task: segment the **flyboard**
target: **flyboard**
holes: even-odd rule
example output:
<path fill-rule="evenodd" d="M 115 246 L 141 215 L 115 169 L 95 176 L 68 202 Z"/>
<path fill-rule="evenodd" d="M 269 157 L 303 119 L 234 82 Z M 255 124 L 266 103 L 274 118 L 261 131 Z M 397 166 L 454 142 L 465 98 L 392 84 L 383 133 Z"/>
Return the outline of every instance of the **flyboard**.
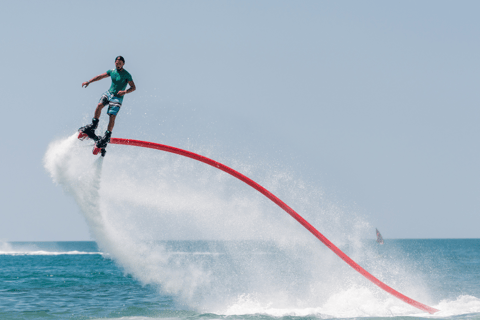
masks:
<path fill-rule="evenodd" d="M 92 151 L 93 155 L 96 155 L 100 153 L 102 157 L 105 157 L 106 153 L 106 151 L 105 147 L 101 148 L 99 148 L 96 144 L 96 142 L 100 139 L 94 133 L 92 134 L 85 133 L 79 130 L 78 139 L 84 141 L 82 140 L 88 139 L 92 139 L 95 143 Z"/>
<path fill-rule="evenodd" d="M 166 145 L 151 142 L 129 139 L 115 138 L 111 138 L 110 144 L 115 144 L 148 148 L 169 152 L 193 159 L 204 163 L 214 167 L 227 173 L 244 182 L 264 195 L 293 217 L 295 219 L 344 261 L 370 281 L 385 291 L 405 302 L 419 309 L 427 312 L 433 314 L 440 311 L 412 299 L 404 295 L 390 287 L 372 275 L 351 259 L 310 224 L 291 208 L 281 200 L 259 184 L 242 174 L 229 167 L 211 159 L 192 152 Z"/>

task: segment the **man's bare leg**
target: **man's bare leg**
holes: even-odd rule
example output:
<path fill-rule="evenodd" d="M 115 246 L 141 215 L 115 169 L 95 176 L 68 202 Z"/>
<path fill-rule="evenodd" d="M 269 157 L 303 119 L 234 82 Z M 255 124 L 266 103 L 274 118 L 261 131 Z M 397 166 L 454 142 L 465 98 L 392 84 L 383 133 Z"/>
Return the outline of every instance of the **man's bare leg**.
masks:
<path fill-rule="evenodd" d="M 109 123 L 107 129 L 108 131 L 112 132 L 113 128 L 115 123 L 116 115 L 110 115 L 109 118 L 110 116 Z"/>
<path fill-rule="evenodd" d="M 99 119 L 101 115 L 101 112 L 104 106 L 102 103 L 99 103 L 97 106 L 94 114 L 94 118 Z"/>
<path fill-rule="evenodd" d="M 99 148 L 105 148 L 108 142 L 110 142 L 110 139 L 115 122 L 116 116 L 117 115 L 109 115 L 109 117 L 110 117 L 108 126 L 104 136 L 97 141 L 96 145 Z"/>

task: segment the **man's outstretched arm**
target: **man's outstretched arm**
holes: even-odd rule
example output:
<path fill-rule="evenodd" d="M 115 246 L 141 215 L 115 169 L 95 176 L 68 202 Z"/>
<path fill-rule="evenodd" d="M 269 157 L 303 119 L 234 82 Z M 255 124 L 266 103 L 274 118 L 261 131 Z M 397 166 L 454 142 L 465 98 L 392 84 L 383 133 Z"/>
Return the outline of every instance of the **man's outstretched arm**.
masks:
<path fill-rule="evenodd" d="M 126 90 L 120 91 L 117 93 L 117 95 L 122 96 L 128 93 L 130 93 L 136 90 L 136 87 L 133 81 L 128 81 L 128 83 L 130 86 L 130 88 Z"/>
<path fill-rule="evenodd" d="M 92 82 L 94 82 L 102 79 L 108 77 L 108 74 L 107 73 L 103 73 L 103 74 L 97 76 L 86 82 L 82 83 L 82 87 L 86 87 L 85 88 Z"/>

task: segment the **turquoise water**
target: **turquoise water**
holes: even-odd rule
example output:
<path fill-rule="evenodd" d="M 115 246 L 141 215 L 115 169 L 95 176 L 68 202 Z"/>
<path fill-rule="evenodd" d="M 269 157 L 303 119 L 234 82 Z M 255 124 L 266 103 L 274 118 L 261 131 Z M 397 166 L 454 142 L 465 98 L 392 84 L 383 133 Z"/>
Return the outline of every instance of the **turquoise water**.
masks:
<path fill-rule="evenodd" d="M 132 319 L 217 319 L 221 318 L 238 319 L 315 319 L 338 318 L 315 312 L 309 314 L 308 308 L 302 312 L 297 309 L 288 311 L 282 315 L 269 314 L 268 308 L 262 313 L 226 315 L 202 312 L 179 302 L 175 296 L 164 292 L 160 286 L 144 285 L 127 273 L 104 253 L 100 252 L 95 242 L 39 242 L 27 243 L 3 243 L 0 252 L 0 319 L 111 319 L 115 318 Z M 416 271 L 424 275 L 424 281 L 430 285 L 435 293 L 433 300 L 434 307 L 444 308 L 436 318 L 445 319 L 480 319 L 480 239 L 458 240 L 387 240 L 384 246 L 376 245 L 374 241 L 365 243 L 384 259 L 398 259 L 401 254 L 414 262 Z M 231 243 L 200 241 L 168 241 L 163 243 L 167 251 L 205 265 L 232 263 L 229 253 L 232 247 Z M 270 255 L 271 259 L 278 260 L 282 253 L 268 243 L 237 243 L 234 247 L 245 254 L 254 254 L 255 250 L 262 250 L 263 255 Z M 379 319 L 388 317 L 363 317 L 359 314 L 353 318 Z M 417 318 L 430 316 L 424 315 Z"/>
<path fill-rule="evenodd" d="M 0 255 L 0 274 L 2 286 L 0 293 L 0 319 L 70 319 L 115 318 L 126 316 L 153 316 L 178 311 L 171 297 L 159 294 L 159 291 L 149 286 L 143 286 L 129 275 L 123 273 L 110 259 L 99 252 L 95 242 L 35 242 L 31 243 L 11 243 L 3 245 L 3 250 Z"/>

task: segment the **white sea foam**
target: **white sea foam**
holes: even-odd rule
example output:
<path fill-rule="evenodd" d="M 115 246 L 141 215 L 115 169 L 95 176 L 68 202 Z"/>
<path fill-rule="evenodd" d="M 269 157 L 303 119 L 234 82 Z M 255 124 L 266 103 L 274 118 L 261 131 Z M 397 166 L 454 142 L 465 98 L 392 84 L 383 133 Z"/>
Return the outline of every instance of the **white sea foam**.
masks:
<path fill-rule="evenodd" d="M 42 256 L 47 256 L 68 255 L 103 255 L 103 253 L 99 252 L 93 252 L 71 251 L 59 251 L 61 252 L 45 251 L 41 250 L 35 251 L 14 251 L 16 250 L 8 251 L 4 251 L 0 250 L 0 255 L 6 255 L 19 256 L 23 255 Z"/>
<path fill-rule="evenodd" d="M 366 280 L 331 252 L 288 215 L 258 193 L 224 173 L 189 159 L 150 150 L 120 146 L 110 147 L 105 159 L 92 156 L 85 142 L 79 142 L 74 136 L 51 143 L 45 156 L 45 167 L 55 181 L 75 198 L 101 251 L 107 253 L 127 272 L 143 283 L 156 285 L 164 292 L 174 295 L 182 302 L 202 311 L 228 315 L 262 313 L 276 316 L 318 314 L 339 317 L 407 315 L 423 315 L 423 313 L 390 296 Z M 361 241 L 373 229 L 363 219 L 326 200 L 322 192 L 306 185 L 283 172 L 268 172 L 262 165 L 260 170 L 234 163 L 235 168 L 258 181 L 300 213 L 339 247 L 348 247 L 352 259 L 363 261 L 377 277 L 390 283 L 398 290 L 426 303 L 430 300 L 420 277 L 412 276 L 402 263 L 377 259 L 373 264 Z M 170 239 L 251 240 L 269 241 L 275 245 L 277 254 L 239 254 L 233 240 L 226 250 L 229 259 L 224 259 L 224 255 L 211 255 L 214 260 L 210 264 L 191 258 L 207 254 L 181 254 L 169 252 L 159 241 Z"/>
<path fill-rule="evenodd" d="M 480 315 L 480 300 L 479 298 L 467 295 L 462 295 L 452 300 L 442 300 L 436 307 L 441 311 L 434 315 L 440 317 L 448 317 L 457 315 L 462 314 L 475 314 Z"/>
<path fill-rule="evenodd" d="M 104 253 L 100 252 L 83 251 L 73 250 L 68 251 L 62 250 L 43 250 L 38 248 L 37 244 L 13 243 L 14 244 L 4 241 L 0 243 L 0 255 L 9 255 L 13 256 L 28 255 L 42 256 L 69 255 L 105 255 Z"/>

